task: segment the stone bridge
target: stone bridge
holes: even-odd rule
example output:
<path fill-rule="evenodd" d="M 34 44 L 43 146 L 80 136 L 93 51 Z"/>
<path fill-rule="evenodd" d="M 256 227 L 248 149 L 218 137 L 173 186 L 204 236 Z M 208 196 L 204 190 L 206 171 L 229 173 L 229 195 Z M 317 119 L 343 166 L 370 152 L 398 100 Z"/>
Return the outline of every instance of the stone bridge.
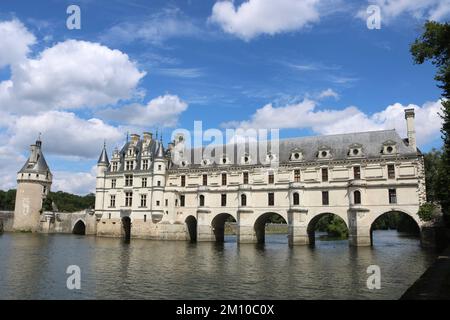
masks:
<path fill-rule="evenodd" d="M 374 208 L 357 206 L 347 207 L 334 207 L 324 211 L 324 207 L 292 208 L 265 208 L 251 209 L 237 208 L 233 210 L 225 208 L 202 208 L 190 213 L 184 213 L 182 218 L 186 224 L 187 239 L 199 241 L 224 241 L 224 223 L 232 217 L 236 221 L 237 227 L 237 242 L 242 243 L 263 243 L 265 239 L 265 226 L 273 214 L 281 216 L 288 225 L 288 237 L 289 245 L 301 245 L 314 244 L 316 224 L 325 214 L 333 214 L 339 216 L 345 223 L 349 231 L 349 241 L 352 246 L 370 246 L 372 242 L 372 226 L 376 219 L 385 214 L 392 212 L 400 212 L 407 215 L 420 228 L 423 224 L 417 215 L 418 205 L 409 206 L 378 206 Z"/>

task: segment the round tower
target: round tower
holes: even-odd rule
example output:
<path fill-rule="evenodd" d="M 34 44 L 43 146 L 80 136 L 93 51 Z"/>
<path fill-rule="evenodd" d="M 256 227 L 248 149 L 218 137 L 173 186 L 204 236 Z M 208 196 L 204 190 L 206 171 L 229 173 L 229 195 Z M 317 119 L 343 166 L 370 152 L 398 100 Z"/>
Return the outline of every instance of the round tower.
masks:
<path fill-rule="evenodd" d="M 106 144 L 104 144 L 101 154 L 97 163 L 96 182 L 95 210 L 97 212 L 101 214 L 105 207 L 105 191 L 106 176 L 105 172 L 106 172 L 109 166 L 109 160 L 107 154 L 106 148 Z"/>
<path fill-rule="evenodd" d="M 52 180 L 52 175 L 42 152 L 42 142 L 39 138 L 34 145 L 31 145 L 31 151 L 28 159 L 22 169 L 18 172 L 17 179 L 18 184 L 17 189 L 14 214 L 13 230 L 18 231 L 29 231 L 34 232 L 38 231 L 41 218 L 43 201 L 50 191 Z"/>
<path fill-rule="evenodd" d="M 166 161 L 164 155 L 164 151 L 162 141 L 157 144 L 153 164 L 153 189 L 152 219 L 157 221 L 163 218 L 164 212 L 164 189 L 166 182 Z"/>

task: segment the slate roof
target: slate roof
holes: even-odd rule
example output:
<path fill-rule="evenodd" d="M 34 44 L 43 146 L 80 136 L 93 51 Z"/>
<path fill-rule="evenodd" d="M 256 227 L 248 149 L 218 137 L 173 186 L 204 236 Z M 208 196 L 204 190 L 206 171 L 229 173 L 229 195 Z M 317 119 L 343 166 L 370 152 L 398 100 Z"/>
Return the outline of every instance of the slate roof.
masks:
<path fill-rule="evenodd" d="M 37 141 L 36 146 L 37 157 L 37 161 L 35 162 L 31 162 L 31 154 L 30 156 L 27 160 L 26 162 L 19 172 L 20 173 L 44 173 L 50 172 L 50 170 L 41 149 L 41 145 L 40 141 Z"/>
<path fill-rule="evenodd" d="M 394 129 L 390 130 L 372 131 L 355 133 L 315 136 L 300 137 L 284 139 L 281 139 L 279 143 L 279 159 L 280 163 L 286 163 L 291 162 L 290 159 L 292 152 L 301 151 L 303 157 L 303 161 L 318 161 L 318 151 L 322 149 L 328 149 L 331 154 L 331 160 L 343 160 L 351 158 L 349 151 L 352 146 L 360 145 L 362 149 L 362 158 L 378 158 L 382 155 L 383 145 L 386 143 L 393 143 L 397 147 L 397 156 L 416 155 L 417 150 L 407 144 L 407 140 L 403 140 Z M 250 150 L 250 145 L 247 143 L 244 148 L 241 143 L 239 149 L 237 144 L 233 144 L 234 152 L 234 157 L 229 159 L 231 164 L 241 164 L 241 158 Z M 198 163 L 194 163 L 194 152 L 201 152 L 206 148 L 190 149 L 191 152 L 186 152 L 189 156 L 187 169 L 202 165 Z M 265 155 L 270 152 L 271 144 L 269 140 L 267 150 L 264 146 L 263 150 L 258 150 L 258 154 L 261 153 L 257 160 L 256 164 L 260 164 L 260 159 L 265 159 Z M 222 145 L 217 148 L 225 154 L 227 145 Z M 222 156 L 211 154 L 213 158 Z M 175 168 L 180 167 L 174 164 L 170 167 Z M 213 166 L 218 164 L 210 164 Z"/>

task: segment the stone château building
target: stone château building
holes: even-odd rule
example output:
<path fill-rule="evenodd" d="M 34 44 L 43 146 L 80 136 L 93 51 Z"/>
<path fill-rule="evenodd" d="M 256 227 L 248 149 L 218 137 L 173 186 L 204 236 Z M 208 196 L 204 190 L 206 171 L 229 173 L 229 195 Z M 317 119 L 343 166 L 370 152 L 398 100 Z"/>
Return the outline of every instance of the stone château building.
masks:
<path fill-rule="evenodd" d="M 104 147 L 98 162 L 97 171 L 95 212 L 97 219 L 95 233 L 100 236 L 158 239 L 210 241 L 223 240 L 225 221 L 231 217 L 237 222 L 237 238 L 240 243 L 264 242 L 264 227 L 271 214 L 279 214 L 288 224 L 290 245 L 313 243 L 315 224 L 324 214 L 333 213 L 343 219 L 348 226 L 351 245 L 363 246 L 371 244 L 371 227 L 374 221 L 383 214 L 394 211 L 406 213 L 421 226 L 417 213 L 420 204 L 425 203 L 425 182 L 423 156 L 417 148 L 414 125 L 414 109 L 408 109 L 404 111 L 407 123 L 407 138 L 403 140 L 395 130 L 389 130 L 286 139 L 279 141 L 279 154 L 272 154 L 269 148 L 266 156 L 253 157 L 245 147 L 234 146 L 233 152 L 229 155 L 226 147 L 213 157 L 206 157 L 197 163 L 189 152 L 180 147 L 183 139 L 177 139 L 165 150 L 161 141 L 154 139 L 151 133 L 144 133 L 142 138 L 134 133 L 121 150 L 115 150 L 110 160 Z M 273 162 L 278 163 L 274 169 Z"/>

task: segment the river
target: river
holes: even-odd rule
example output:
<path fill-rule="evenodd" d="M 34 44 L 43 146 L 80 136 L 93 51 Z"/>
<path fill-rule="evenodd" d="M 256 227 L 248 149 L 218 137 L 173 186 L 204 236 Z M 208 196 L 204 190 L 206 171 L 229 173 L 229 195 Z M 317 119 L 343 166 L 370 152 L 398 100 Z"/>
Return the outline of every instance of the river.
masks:
<path fill-rule="evenodd" d="M 314 248 L 307 246 L 288 247 L 286 235 L 266 235 L 266 245 L 243 244 L 237 245 L 233 236 L 227 236 L 224 244 L 139 240 L 133 239 L 127 244 L 119 239 L 72 235 L 49 235 L 22 233 L 6 233 L 0 236 L 0 299 L 398 299 L 407 288 L 419 277 L 434 260 L 435 253 L 421 248 L 418 239 L 402 236 L 395 231 L 374 231 L 374 247 L 349 248 L 347 240 L 329 241 L 317 240 Z M 67 277 L 66 270 L 69 265 L 78 265 L 81 271 L 81 290 L 68 290 L 66 286 Z M 365 284 L 369 275 L 366 271 L 369 265 L 379 265 L 381 272 L 381 289 L 369 290 Z"/>

